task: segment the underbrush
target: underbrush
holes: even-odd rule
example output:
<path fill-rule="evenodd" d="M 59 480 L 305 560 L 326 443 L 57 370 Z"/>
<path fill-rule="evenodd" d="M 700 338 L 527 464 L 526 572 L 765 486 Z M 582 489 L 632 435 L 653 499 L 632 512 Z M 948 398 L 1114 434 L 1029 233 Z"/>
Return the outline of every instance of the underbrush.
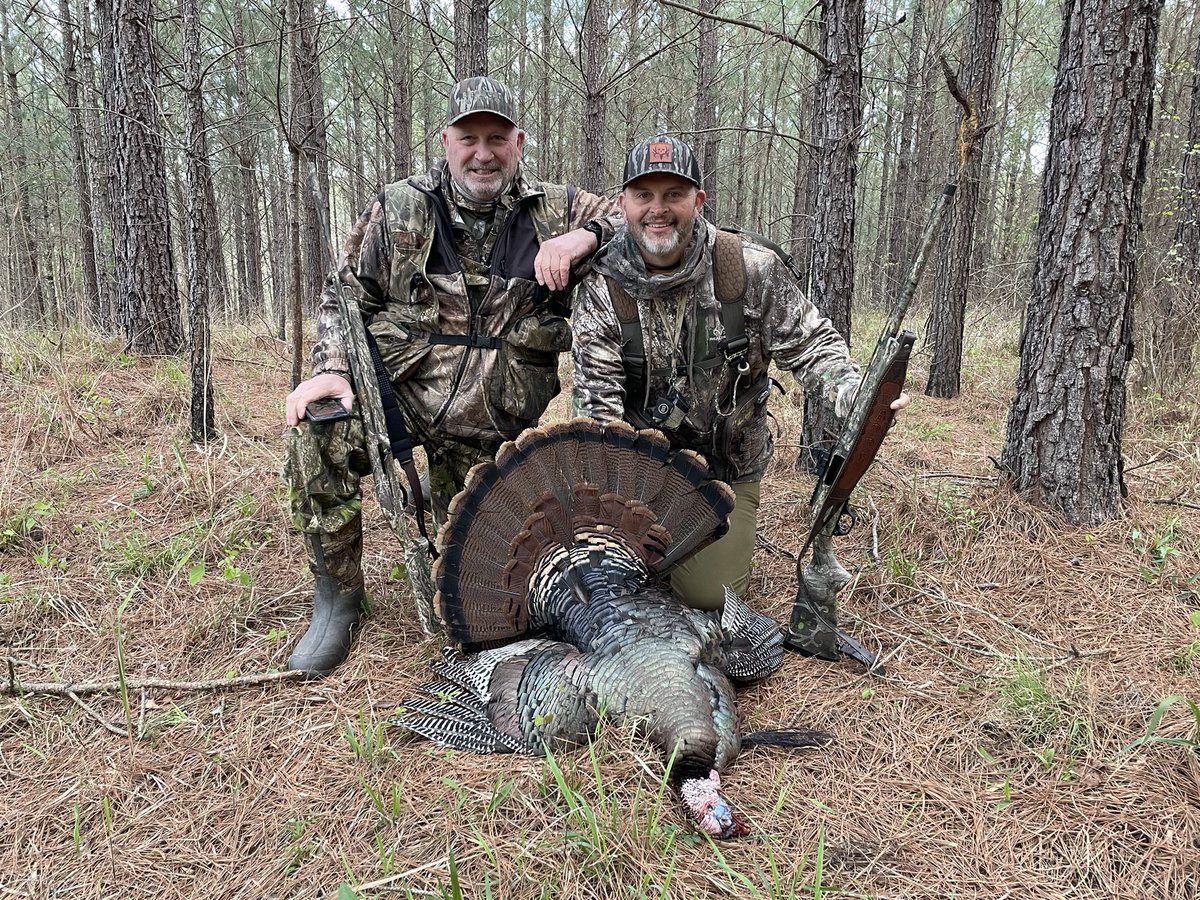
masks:
<path fill-rule="evenodd" d="M 1170 401 L 1132 394 L 1124 446 L 1130 496 L 1124 517 L 1094 528 L 1075 528 L 1013 497 L 996 470 L 1015 365 L 1015 323 L 993 321 L 968 348 L 962 397 L 943 401 L 921 396 L 926 359 L 917 353 L 909 382 L 914 397 L 854 499 L 859 525 L 836 546 L 853 579 L 841 598 L 843 624 L 886 657 L 887 676 L 869 678 L 858 666 L 789 656 L 780 673 L 740 695 L 742 716 L 756 727 L 799 725 L 835 733 L 834 745 L 802 754 L 747 750 L 722 778 L 755 832 L 742 842 L 713 844 L 688 828 L 659 757 L 640 737 L 616 731 L 550 758 L 476 757 L 429 747 L 387 725 L 398 701 L 423 680 L 439 642 L 423 639 L 397 564 L 402 554 L 367 491 L 365 568 L 374 611 L 346 664 L 326 680 L 299 683 L 280 670 L 308 618 L 309 576 L 279 488 L 281 405 L 291 368 L 283 345 L 244 330 L 215 338 L 218 441 L 200 448 L 187 440 L 187 380 L 178 360 L 123 357 L 119 343 L 84 334 L 0 336 L 0 403 L 10 416 L 0 436 L 0 624 L 7 659 L 0 739 L 6 774 L 0 889 L 74 897 L 700 897 L 1189 896 L 1197 892 L 1200 804 L 1196 675 L 1200 672 L 1200 390 Z M 765 481 L 750 601 L 782 621 L 789 615 L 812 480 L 796 471 L 801 411 L 781 397 L 776 459 Z M 867 313 L 854 330 L 871 342 L 880 324 Z M 569 415 L 560 395 L 551 417 Z"/>

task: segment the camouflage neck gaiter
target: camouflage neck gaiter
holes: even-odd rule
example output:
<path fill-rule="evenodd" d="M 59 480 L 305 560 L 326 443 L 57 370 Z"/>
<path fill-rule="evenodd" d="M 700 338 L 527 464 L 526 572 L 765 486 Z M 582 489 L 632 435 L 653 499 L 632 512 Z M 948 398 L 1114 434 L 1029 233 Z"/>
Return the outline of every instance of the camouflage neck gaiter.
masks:
<path fill-rule="evenodd" d="M 697 216 L 692 235 L 679 268 L 672 272 L 659 274 L 649 274 L 639 246 L 626 227 L 621 228 L 610 242 L 594 257 L 593 268 L 601 274 L 612 278 L 635 299 L 650 299 L 670 292 L 707 274 L 708 226 L 704 219 Z"/>

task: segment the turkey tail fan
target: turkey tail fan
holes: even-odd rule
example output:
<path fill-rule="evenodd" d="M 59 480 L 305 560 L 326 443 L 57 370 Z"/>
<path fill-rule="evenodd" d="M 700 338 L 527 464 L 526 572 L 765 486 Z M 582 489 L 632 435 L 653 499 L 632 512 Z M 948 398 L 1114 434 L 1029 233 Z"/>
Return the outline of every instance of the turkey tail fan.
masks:
<path fill-rule="evenodd" d="M 785 653 L 783 634 L 774 620 L 750 608 L 728 586 L 724 586 L 725 602 L 721 617 L 722 634 L 722 648 L 725 654 L 725 673 L 739 684 L 762 680 L 782 667 Z"/>
<path fill-rule="evenodd" d="M 454 499 L 439 541 L 441 556 L 435 569 L 436 607 L 453 640 L 469 645 L 518 638 L 536 626 L 539 597 L 551 594 L 561 599 L 568 593 L 587 603 L 588 591 L 560 583 L 572 568 L 564 564 L 564 552 L 585 541 L 627 547 L 632 558 L 618 568 L 645 566 L 646 571 L 660 573 L 723 534 L 734 503 L 733 491 L 713 477 L 702 457 L 689 451 L 671 452 L 668 440 L 660 431 L 638 431 L 621 422 L 602 425 L 588 418 L 530 429 L 501 447 L 495 462 L 473 467 L 463 489 Z M 584 558 L 572 553 L 573 565 L 591 566 Z M 531 578 L 540 585 L 538 591 L 530 591 Z"/>
<path fill-rule="evenodd" d="M 722 536 L 728 529 L 728 517 L 734 508 L 735 494 L 728 485 L 714 479 L 704 459 L 693 451 L 681 450 L 671 457 L 662 489 L 655 498 L 645 497 L 644 502 L 657 514 L 659 522 L 671 535 L 670 550 L 654 571 L 665 571 L 696 551 Z"/>
<path fill-rule="evenodd" d="M 741 736 L 741 746 L 762 746 L 786 749 L 801 749 L 826 746 L 834 740 L 833 735 L 817 730 L 793 728 L 764 730 Z"/>

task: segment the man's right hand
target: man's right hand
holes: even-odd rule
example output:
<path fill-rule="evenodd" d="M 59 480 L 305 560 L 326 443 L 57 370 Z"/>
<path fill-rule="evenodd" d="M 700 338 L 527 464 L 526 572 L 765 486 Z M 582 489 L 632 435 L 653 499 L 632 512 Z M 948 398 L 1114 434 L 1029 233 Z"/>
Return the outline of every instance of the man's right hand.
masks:
<path fill-rule="evenodd" d="M 300 422 L 309 403 L 324 397 L 332 397 L 339 400 L 348 412 L 353 404 L 354 394 L 351 384 L 344 376 L 334 373 L 325 373 L 313 377 L 301 383 L 287 396 L 285 404 L 287 426 L 294 427 Z"/>

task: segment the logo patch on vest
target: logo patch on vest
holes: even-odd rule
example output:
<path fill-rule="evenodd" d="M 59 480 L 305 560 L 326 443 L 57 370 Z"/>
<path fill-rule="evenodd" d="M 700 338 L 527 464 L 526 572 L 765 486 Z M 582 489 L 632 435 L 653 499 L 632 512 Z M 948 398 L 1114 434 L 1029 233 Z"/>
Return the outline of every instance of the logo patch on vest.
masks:
<path fill-rule="evenodd" d="M 649 162 L 652 164 L 671 164 L 673 161 L 673 147 L 671 143 L 666 141 L 656 141 L 649 144 Z"/>

